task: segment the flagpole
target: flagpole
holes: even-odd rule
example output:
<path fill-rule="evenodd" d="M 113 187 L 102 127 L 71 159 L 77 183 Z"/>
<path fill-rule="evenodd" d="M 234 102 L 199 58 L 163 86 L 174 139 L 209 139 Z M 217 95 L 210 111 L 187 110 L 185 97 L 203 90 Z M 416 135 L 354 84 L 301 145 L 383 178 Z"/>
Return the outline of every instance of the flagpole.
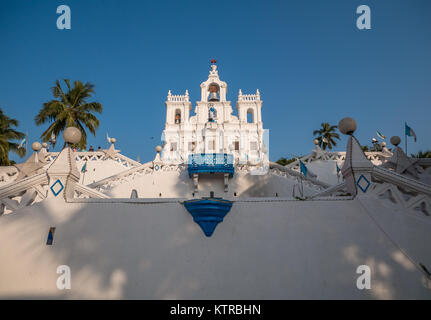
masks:
<path fill-rule="evenodd" d="M 407 134 L 405 129 L 405 154 L 408 155 L 407 146 Z"/>
<path fill-rule="evenodd" d="M 28 158 L 28 132 L 26 132 L 26 161 Z"/>

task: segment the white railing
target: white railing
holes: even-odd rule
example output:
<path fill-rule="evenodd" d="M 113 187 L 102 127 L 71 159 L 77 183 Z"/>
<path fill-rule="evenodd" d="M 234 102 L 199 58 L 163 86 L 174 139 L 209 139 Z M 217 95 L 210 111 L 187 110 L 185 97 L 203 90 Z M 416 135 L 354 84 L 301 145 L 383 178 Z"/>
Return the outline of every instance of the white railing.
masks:
<path fill-rule="evenodd" d="M 31 205 L 32 203 L 40 201 L 46 198 L 47 193 L 48 175 L 45 172 L 27 177 L 17 182 L 14 181 L 0 187 L 0 215 L 10 213 L 20 208 Z"/>
<path fill-rule="evenodd" d="M 320 151 L 322 152 L 318 155 L 314 152 L 298 159 L 305 163 L 310 163 L 314 161 L 323 160 L 344 161 L 346 156 L 346 152 L 332 152 Z M 375 165 L 379 165 L 385 162 L 389 159 L 390 155 L 379 152 L 365 152 L 367 159 L 371 161 Z M 295 161 L 285 166 L 294 170 L 299 170 L 299 161 L 295 159 Z"/>
<path fill-rule="evenodd" d="M 317 187 L 324 189 L 328 188 L 331 186 L 330 185 L 326 183 L 313 178 L 304 176 L 303 174 L 291 169 L 286 166 L 283 166 L 273 162 L 270 162 L 270 169 L 275 169 L 281 171 L 290 176 L 295 177 L 304 181 L 306 181 Z"/>
<path fill-rule="evenodd" d="M 256 94 L 243 94 L 238 96 L 238 101 L 239 101 L 249 102 L 260 101 L 260 96 Z"/>
<path fill-rule="evenodd" d="M 167 101 L 172 102 L 189 102 L 189 96 L 187 95 L 168 95 L 167 100 Z"/>
<path fill-rule="evenodd" d="M 101 161 L 105 160 L 105 155 L 103 151 L 93 151 L 95 152 L 87 151 L 82 152 L 75 152 L 75 159 L 77 162 L 82 161 Z M 117 152 L 113 160 L 117 162 L 127 169 L 139 166 L 142 164 L 129 158 Z M 45 159 L 48 163 L 52 163 L 53 159 L 54 161 L 60 152 L 48 152 Z"/>
<path fill-rule="evenodd" d="M 422 182 L 397 173 L 394 171 L 379 167 L 375 166 L 373 168 L 372 175 L 377 178 L 384 181 L 394 185 L 426 195 L 431 196 L 431 186 Z"/>
<path fill-rule="evenodd" d="M 108 196 L 98 191 L 88 187 L 81 184 L 76 184 L 75 187 L 75 198 L 81 198 L 79 199 L 86 198 L 92 198 L 105 199 L 109 198 Z"/>

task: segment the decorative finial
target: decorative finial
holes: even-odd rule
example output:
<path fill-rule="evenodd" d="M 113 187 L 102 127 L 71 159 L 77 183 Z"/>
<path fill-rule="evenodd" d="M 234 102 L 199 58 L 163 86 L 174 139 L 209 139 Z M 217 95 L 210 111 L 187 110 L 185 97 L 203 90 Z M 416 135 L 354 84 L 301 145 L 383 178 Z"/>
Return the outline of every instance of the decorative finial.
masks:
<path fill-rule="evenodd" d="M 170 98 L 171 94 L 171 90 L 168 91 L 168 95 Z"/>
<path fill-rule="evenodd" d="M 74 127 L 70 127 L 66 128 L 63 134 L 64 141 L 70 144 L 76 144 L 76 143 L 80 142 L 82 136 L 81 132 L 78 128 Z"/>
<path fill-rule="evenodd" d="M 108 132 L 107 135 L 106 135 L 108 143 L 114 144 L 116 141 L 116 139 L 114 138 L 109 137 Z"/>
<path fill-rule="evenodd" d="M 398 146 L 400 144 L 401 140 L 399 136 L 392 136 L 390 140 L 391 144 L 395 146 Z"/>
<path fill-rule="evenodd" d="M 216 64 L 216 60 L 214 59 L 212 59 L 211 62 L 211 64 Z"/>
<path fill-rule="evenodd" d="M 34 142 L 31 147 L 32 147 L 32 150 L 37 152 L 38 151 L 42 148 L 42 145 L 38 142 Z"/>
<path fill-rule="evenodd" d="M 189 93 L 187 89 L 185 92 L 186 97 L 187 96 L 189 96 Z"/>

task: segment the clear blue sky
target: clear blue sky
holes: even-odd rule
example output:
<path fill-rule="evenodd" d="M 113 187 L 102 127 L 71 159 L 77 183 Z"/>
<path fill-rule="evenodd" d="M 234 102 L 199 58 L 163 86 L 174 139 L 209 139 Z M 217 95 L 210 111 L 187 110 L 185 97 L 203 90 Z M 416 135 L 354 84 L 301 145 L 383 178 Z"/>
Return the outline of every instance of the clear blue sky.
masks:
<path fill-rule="evenodd" d="M 245 93 L 254 93 L 257 87 L 262 94 L 264 127 L 270 129 L 270 159 L 275 160 L 281 157 L 309 153 L 313 147 L 312 131 L 325 121 L 335 125 L 343 116 L 352 116 L 357 120 L 358 128 L 356 135 L 362 144 L 369 144 L 377 128 L 387 136 L 400 135 L 404 141 L 404 120 L 414 129 L 418 137 L 417 144 L 410 137 L 409 152 L 430 148 L 431 88 L 431 1 L 402 0 L 252 1 L 119 1 L 95 0 L 33 1 L 1 0 L 0 7 L 0 106 L 9 115 L 20 120 L 20 130 L 29 132 L 30 142 L 36 141 L 47 126 L 37 127 L 33 120 L 43 103 L 51 99 L 51 89 L 56 79 L 71 78 L 95 84 L 96 94 L 95 99 L 103 104 L 104 110 L 96 137 L 90 136 L 89 145 L 106 147 L 106 132 L 117 139 L 117 148 L 132 158 L 141 157 L 141 161 L 152 161 L 165 121 L 165 101 L 168 90 L 180 95 L 188 88 L 193 103 L 199 99 L 199 84 L 207 79 L 211 57 L 217 59 L 220 77 L 229 85 L 228 97 L 234 107 L 239 87 Z M 361 4 L 370 5 L 372 17 L 372 30 L 359 31 L 356 27 L 356 7 Z M 58 30 L 56 8 L 62 4 L 70 5 L 72 13 L 72 30 Z M 343 150 L 347 141 L 344 136 L 336 149 Z"/>

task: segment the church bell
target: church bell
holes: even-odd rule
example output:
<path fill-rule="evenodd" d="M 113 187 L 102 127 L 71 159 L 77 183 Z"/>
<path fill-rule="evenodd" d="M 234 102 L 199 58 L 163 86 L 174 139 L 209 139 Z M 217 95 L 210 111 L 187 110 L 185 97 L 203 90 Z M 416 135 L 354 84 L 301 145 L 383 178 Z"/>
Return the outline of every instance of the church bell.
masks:
<path fill-rule="evenodd" d="M 210 92 L 209 99 L 209 101 L 219 101 L 218 95 L 217 92 Z"/>
<path fill-rule="evenodd" d="M 209 88 L 210 93 L 209 96 L 208 101 L 219 101 L 218 90 L 218 86 L 214 85 L 210 85 Z"/>

